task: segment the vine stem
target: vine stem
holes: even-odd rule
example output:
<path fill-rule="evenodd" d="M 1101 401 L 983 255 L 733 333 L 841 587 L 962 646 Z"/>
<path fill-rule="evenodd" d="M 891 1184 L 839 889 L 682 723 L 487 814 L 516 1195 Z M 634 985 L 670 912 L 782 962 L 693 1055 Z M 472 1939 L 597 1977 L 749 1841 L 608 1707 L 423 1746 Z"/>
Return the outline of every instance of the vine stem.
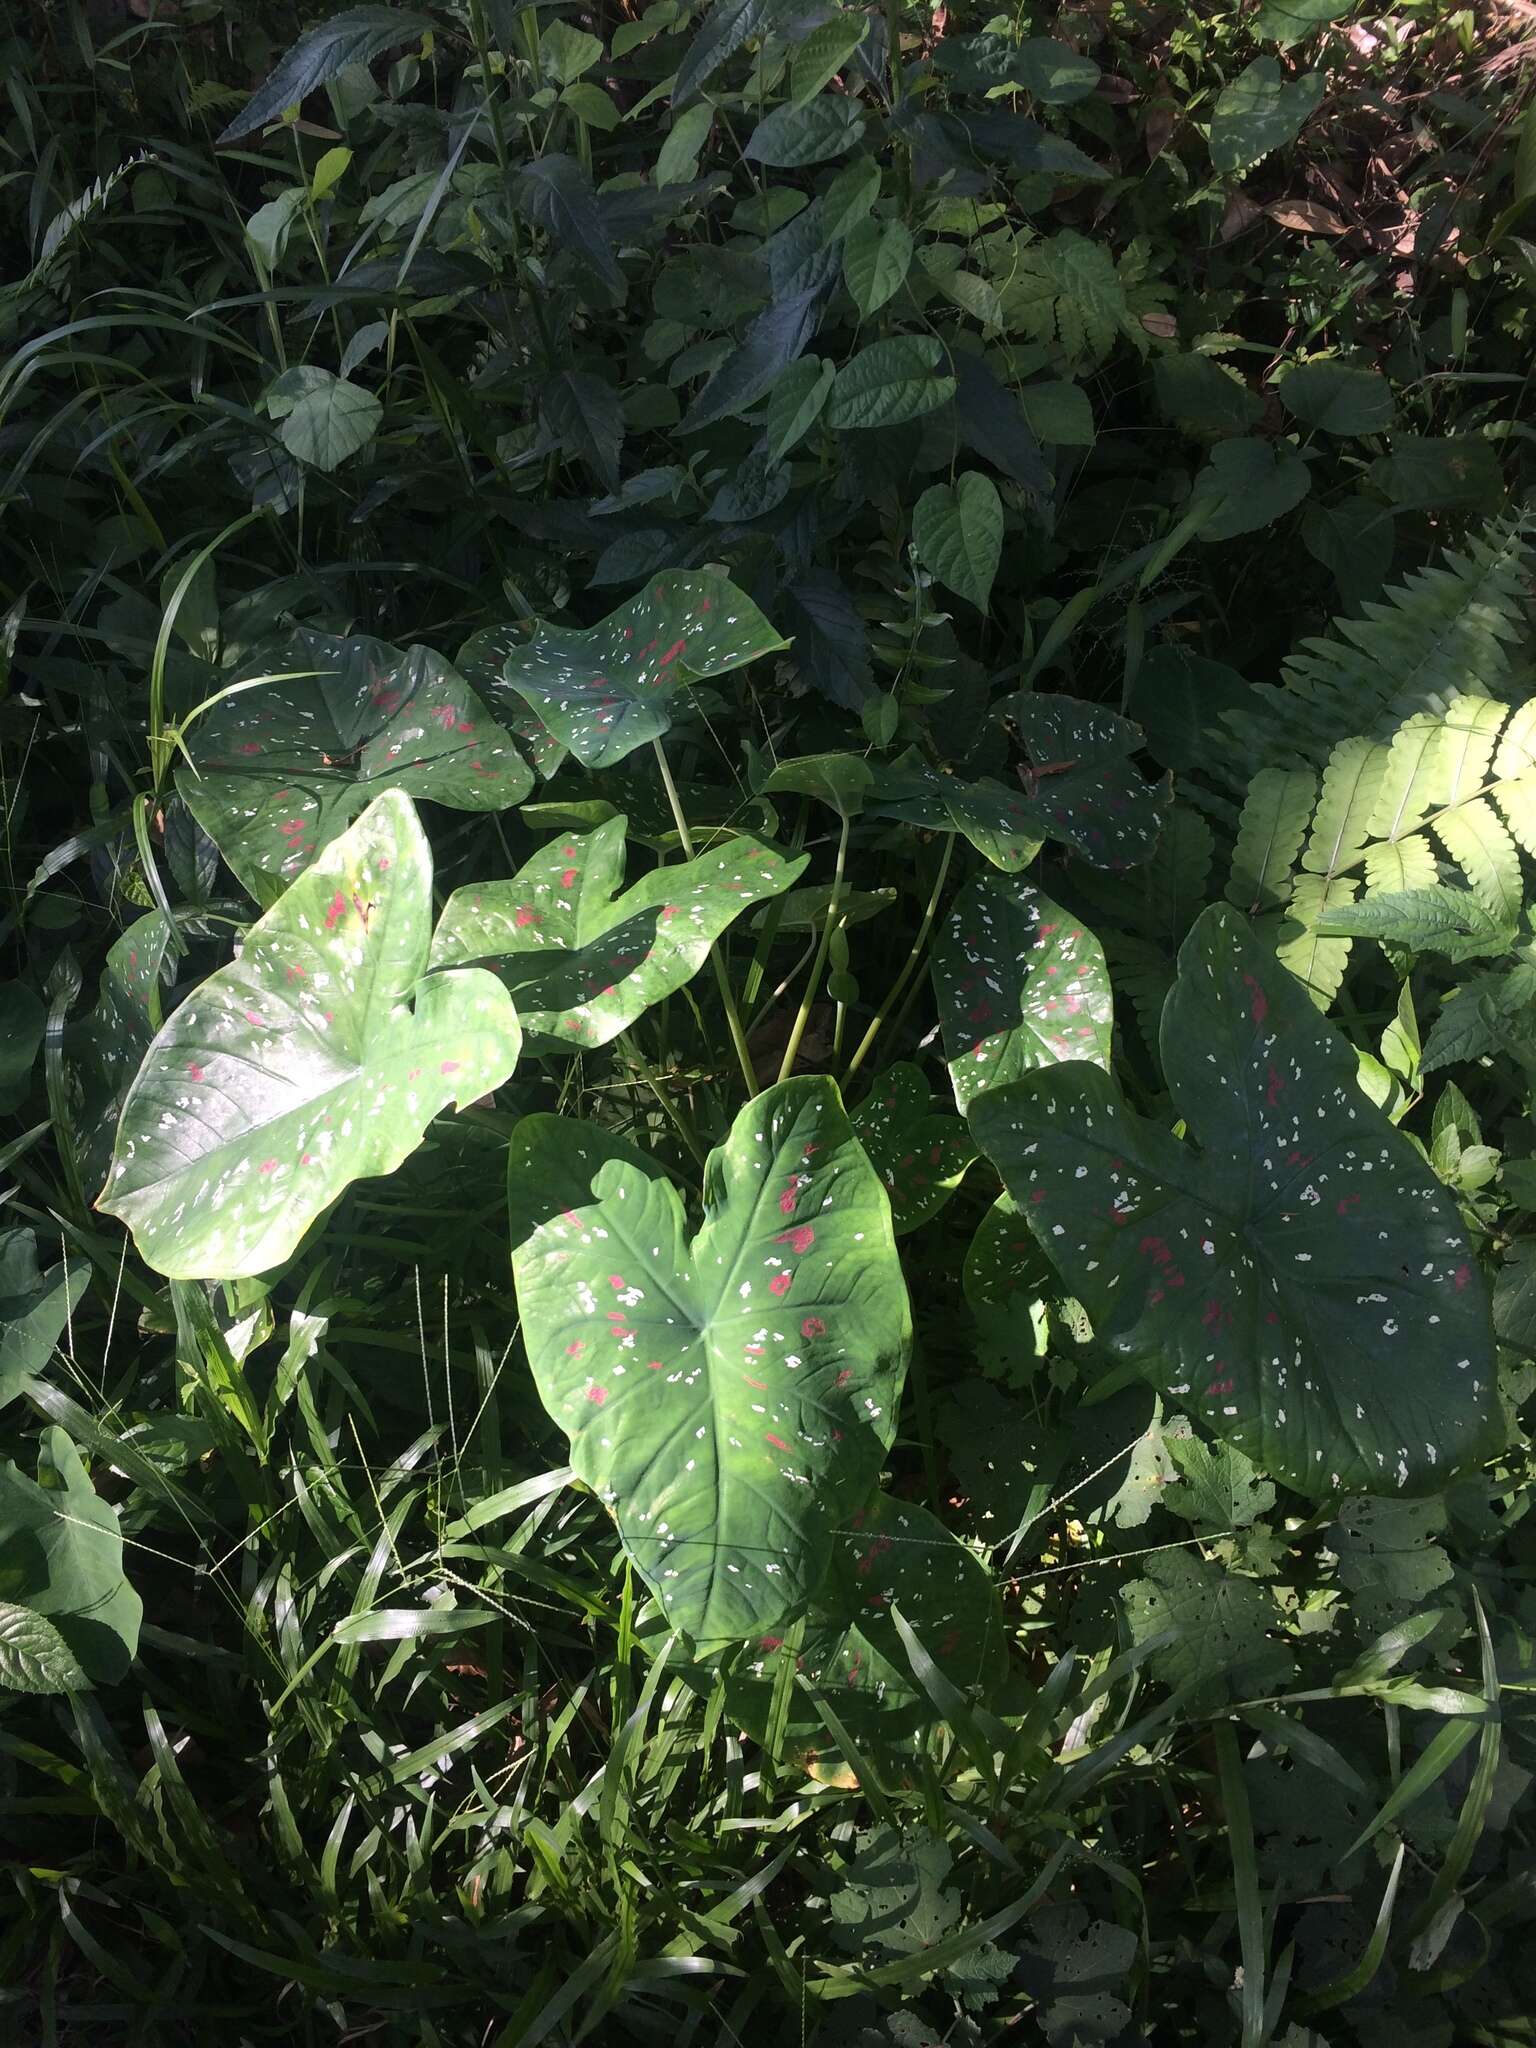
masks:
<path fill-rule="evenodd" d="M 920 959 L 935 918 L 953 854 L 954 834 L 946 835 L 937 876 L 908 956 L 886 996 L 874 1015 L 863 1037 L 853 1053 L 842 1077 L 844 1089 L 861 1065 L 883 1024 L 900 998 Z"/>
<path fill-rule="evenodd" d="M 710 949 L 710 957 L 723 1007 L 728 1030 L 747 1088 L 749 1100 L 759 1092 L 758 1080 L 726 969 L 713 943 Z M 658 738 L 651 743 L 685 857 L 692 860 L 695 850 L 693 840 L 664 748 Z"/>
<path fill-rule="evenodd" d="M 850 818 L 842 815 L 833 885 L 814 960 L 781 1062 L 777 1079 L 781 1082 L 788 1078 L 793 1069 L 825 965 L 832 934 L 839 920 L 850 831 Z"/>

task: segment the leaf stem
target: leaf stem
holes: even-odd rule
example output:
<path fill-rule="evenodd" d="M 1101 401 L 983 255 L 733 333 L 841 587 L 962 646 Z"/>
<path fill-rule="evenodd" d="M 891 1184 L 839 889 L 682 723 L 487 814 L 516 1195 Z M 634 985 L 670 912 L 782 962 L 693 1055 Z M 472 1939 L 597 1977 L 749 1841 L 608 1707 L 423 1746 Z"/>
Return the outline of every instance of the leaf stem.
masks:
<path fill-rule="evenodd" d="M 747 1087 L 749 1100 L 760 1091 L 757 1077 L 725 966 L 713 943 L 710 949 L 710 957 L 722 1003 L 728 1030 Z M 694 843 L 662 743 L 659 738 L 651 743 L 685 857 L 694 858 Z"/>
<path fill-rule="evenodd" d="M 945 838 L 937 876 L 908 956 L 881 1005 L 876 1011 L 863 1037 L 853 1053 L 842 1077 L 844 1089 L 864 1060 L 874 1040 L 902 994 L 920 959 L 933 924 L 950 865 L 954 844 L 954 834 L 948 834 Z"/>
<path fill-rule="evenodd" d="M 777 1078 L 782 1083 L 792 1072 L 824 968 L 833 930 L 837 927 L 843 893 L 846 859 L 850 830 L 850 818 L 845 814 L 840 821 L 840 831 L 832 892 L 818 942 L 817 951 L 781 1062 Z"/>

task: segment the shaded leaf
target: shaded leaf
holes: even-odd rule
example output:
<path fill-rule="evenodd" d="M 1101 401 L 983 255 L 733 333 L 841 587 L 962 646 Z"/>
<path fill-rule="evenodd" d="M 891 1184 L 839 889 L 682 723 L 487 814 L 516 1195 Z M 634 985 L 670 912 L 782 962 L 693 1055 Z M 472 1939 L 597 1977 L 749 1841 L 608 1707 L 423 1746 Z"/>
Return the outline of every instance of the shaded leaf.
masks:
<path fill-rule="evenodd" d="M 852 1126 L 887 1191 L 898 1236 L 927 1223 L 952 1196 L 977 1152 L 966 1126 L 950 1113 L 933 1110 L 929 1086 L 919 1067 L 900 1061 L 878 1075 L 868 1096 L 851 1112 Z"/>
<path fill-rule="evenodd" d="M 123 1541 L 116 1514 L 96 1493 L 72 1441 L 60 1427 L 44 1428 L 38 1443 L 39 1484 L 10 1462 L 0 1463 L 0 1584 L 5 1600 L 51 1622 L 73 1661 L 93 1683 L 112 1683 L 124 1677 L 137 1650 L 143 1605 L 123 1574 Z M 54 1646 L 33 1641 L 33 1654 L 44 1659 L 37 1675 L 52 1675 L 50 1690 L 61 1689 L 69 1677 Z"/>
<path fill-rule="evenodd" d="M 35 1231 L 23 1226 L 0 1231 L 0 1407 L 15 1399 L 30 1378 L 44 1372 L 74 1310 L 79 1304 L 89 1283 L 90 1268 L 82 1263 L 71 1269 L 62 1263 L 43 1272 L 38 1268 Z"/>
<path fill-rule="evenodd" d="M 352 65 L 366 65 L 382 53 L 438 28 L 433 18 L 391 6 L 364 5 L 346 9 L 304 34 L 216 139 L 224 147 L 274 120 Z"/>
<path fill-rule="evenodd" d="M 923 493 L 913 512 L 913 539 L 920 558 L 939 581 L 985 613 L 1002 552 L 1004 522 L 1001 500 L 994 484 L 978 471 L 965 471 L 951 484 L 935 484 Z"/>

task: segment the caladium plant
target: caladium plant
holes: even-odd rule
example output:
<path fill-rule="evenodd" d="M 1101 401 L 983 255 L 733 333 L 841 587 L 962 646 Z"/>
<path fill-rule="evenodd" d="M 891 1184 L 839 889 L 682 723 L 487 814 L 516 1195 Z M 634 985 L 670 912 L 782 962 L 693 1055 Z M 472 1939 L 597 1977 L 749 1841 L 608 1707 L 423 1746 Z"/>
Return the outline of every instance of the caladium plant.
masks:
<path fill-rule="evenodd" d="M 1456 1206 L 1410 1142 L 1359 1090 L 1355 1055 L 1237 912 L 1218 904 L 1202 913 L 1180 952 L 1178 978 L 1163 1011 L 1160 1054 L 1176 1112 L 1186 1118 L 1199 1149 L 1128 1109 L 1116 1083 L 1096 1065 L 1077 1062 L 1052 1067 L 973 1101 L 970 1121 L 1042 1246 L 1091 1316 L 1098 1341 L 1138 1364 L 1163 1393 L 1303 1493 L 1434 1489 L 1456 1468 L 1497 1448 L 1500 1429 L 1490 1303 Z"/>
<path fill-rule="evenodd" d="M 205 714 L 188 725 L 190 764 L 177 772 L 179 792 L 238 878 L 260 903 L 269 903 L 382 789 L 391 788 L 461 810 L 495 810 L 518 803 L 533 787 L 533 775 L 508 732 L 494 720 L 463 678 L 443 657 L 420 644 L 403 650 L 364 636 L 345 637 L 301 629 L 248 659 Z M 281 679 L 239 686 L 267 674 Z"/>
<path fill-rule="evenodd" d="M 1080 921 L 1019 876 L 982 875 L 959 891 L 934 950 L 933 976 L 956 1103 L 964 1113 L 984 1089 L 1006 1084 L 1037 1068 L 1072 1059 L 1108 1066 L 1112 1028 L 1112 997 L 1102 947 Z"/>
<path fill-rule="evenodd" d="M 951 1114 L 933 1109 L 930 1088 L 920 1068 L 909 1062 L 898 1062 L 878 1075 L 869 1093 L 852 1113 L 853 1126 L 888 1192 L 898 1235 L 916 1229 L 937 1213 L 955 1192 L 977 1152 L 966 1126 Z"/>
<path fill-rule="evenodd" d="M 434 968 L 483 962 L 513 993 L 524 1030 L 568 1045 L 599 1046 L 609 1041 L 657 1001 L 685 984 L 701 968 L 713 943 L 744 910 L 782 893 L 807 866 L 805 855 L 790 859 L 749 836 L 734 836 L 683 864 L 658 868 L 621 893 L 628 820 L 621 814 L 589 833 L 555 837 L 510 880 L 465 887 L 451 896 L 434 935 L 431 958 Z"/>
<path fill-rule="evenodd" d="M 552 736 L 590 770 L 613 765 L 644 743 L 660 738 L 672 725 L 670 702 L 685 687 L 740 667 L 789 645 L 751 601 L 722 574 L 703 571 L 657 575 L 635 599 L 587 630 L 546 623 L 508 654 L 502 670 L 503 686 L 532 708 Z"/>
<path fill-rule="evenodd" d="M 390 1172 L 415 1148 L 432 1118 L 450 1102 L 462 1107 L 501 1085 L 516 1065 L 522 1037 L 511 998 L 492 974 L 473 968 L 427 975 L 432 909 L 432 856 L 411 800 L 393 790 L 376 799 L 247 933 L 238 960 L 212 974 L 156 1035 L 127 1094 L 107 1184 L 96 1206 L 128 1223 L 146 1262 L 173 1279 L 258 1275 L 287 1258 L 316 1217 L 356 1178 Z"/>
<path fill-rule="evenodd" d="M 1134 758 L 1145 742 L 1140 728 L 1111 711 L 1064 694 L 1023 691 L 997 705 L 997 714 L 1024 748 L 1022 780 L 1043 837 L 1059 840 L 1097 868 L 1124 869 L 1148 860 L 1156 847 L 1163 813 L 1173 798 L 1170 778 L 1148 784 Z"/>
<path fill-rule="evenodd" d="M 892 1437 L 911 1338 L 910 1314 L 885 1193 L 828 1079 L 804 1077 L 777 1084 L 746 1105 L 705 1168 L 703 1225 L 690 1240 L 677 1188 L 591 1128 L 550 1117 L 528 1118 L 515 1134 L 508 1163 L 517 1293 L 528 1356 L 541 1400 L 570 1438 L 572 1468 L 612 1509 L 627 1551 L 674 1625 L 700 1644 L 769 1632 L 803 1609 L 827 1573 L 835 1531 L 866 1499 Z"/>

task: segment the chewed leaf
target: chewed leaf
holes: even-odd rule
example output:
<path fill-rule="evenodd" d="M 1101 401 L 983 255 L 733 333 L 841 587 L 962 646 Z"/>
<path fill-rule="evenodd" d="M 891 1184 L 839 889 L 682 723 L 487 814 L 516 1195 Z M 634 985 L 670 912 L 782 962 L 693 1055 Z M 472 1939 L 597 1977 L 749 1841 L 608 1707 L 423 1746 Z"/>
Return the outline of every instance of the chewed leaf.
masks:
<path fill-rule="evenodd" d="M 934 980 L 957 1107 L 964 1113 L 983 1090 L 1003 1085 L 1039 1068 L 1074 1058 L 1108 1066 L 1112 1024 L 1112 995 L 1102 949 L 1091 930 L 1019 877 L 982 875 L 958 894 L 934 952 Z"/>
<path fill-rule="evenodd" d="M 391 791 L 377 799 L 248 932 L 238 960 L 211 975 L 157 1034 L 127 1095 L 108 1183 L 96 1206 L 127 1222 L 147 1263 L 172 1278 L 231 1278 L 264 1272 L 288 1257 L 314 1219 L 355 1179 L 390 1172 L 415 1148 L 432 1118 L 450 1102 L 463 1106 L 500 1085 L 514 1069 L 522 1039 L 512 1002 L 500 982 L 480 969 L 424 976 L 430 941 L 433 864 L 410 798 Z"/>
<path fill-rule="evenodd" d="M 893 1435 L 912 1329 L 886 1198 L 828 1079 L 798 1078 L 770 1087 L 745 1107 L 705 1170 L 705 1222 L 690 1244 L 679 1194 L 564 1119 L 530 1118 L 513 1133 L 508 1184 L 519 1227 L 513 1258 L 525 1345 L 543 1405 L 570 1437 L 573 1469 L 612 1509 L 627 1551 L 676 1626 L 701 1643 L 770 1631 L 802 1609 L 825 1575 L 839 1521 L 866 1498 Z M 573 1199 L 573 1172 L 588 1183 L 584 1199 Z"/>
<path fill-rule="evenodd" d="M 682 688 L 730 671 L 789 644 L 727 578 L 713 572 L 667 573 L 657 576 L 640 595 L 591 630 L 541 623 L 532 639 L 516 644 L 503 662 L 502 688 L 525 700 L 554 738 L 588 768 L 607 767 L 671 728 L 670 699 Z"/>
<path fill-rule="evenodd" d="M 1358 1090 L 1355 1055 L 1238 914 L 1218 904 L 1202 914 L 1185 943 L 1162 1020 L 1162 1061 L 1175 1106 L 1201 1144 L 1198 1150 L 1130 1111 L 1110 1076 L 1090 1064 L 1064 1064 L 976 1099 L 971 1123 L 1046 1251 L 1089 1313 L 1099 1342 L 1139 1364 L 1153 1384 L 1270 1472 L 1305 1492 L 1427 1490 L 1497 1445 L 1499 1429 L 1490 1305 L 1455 1205 L 1412 1145 Z"/>
<path fill-rule="evenodd" d="M 557 838 L 532 858 L 514 879 L 461 888 L 449 899 L 432 942 L 432 967 L 484 963 L 511 989 L 524 1029 L 579 1048 L 604 1045 L 659 999 L 684 985 L 703 966 L 711 944 L 744 910 L 785 890 L 806 865 L 807 856 L 788 859 L 745 835 L 680 865 L 658 868 L 621 894 L 627 819 L 618 815 L 591 833 Z"/>
<path fill-rule="evenodd" d="M 462 676 L 440 656 L 422 645 L 401 650 L 378 640 L 300 630 L 245 662 L 243 676 L 295 676 L 226 695 L 188 729 L 192 767 L 178 770 L 179 792 L 240 880 L 261 903 L 273 901 L 277 886 L 302 872 L 374 795 L 389 787 L 465 811 L 508 808 L 530 793 L 534 778 L 508 733 L 492 719 Z"/>
<path fill-rule="evenodd" d="M 1152 855 L 1172 793 L 1169 780 L 1149 785 L 1131 758 L 1144 742 L 1139 727 L 1103 708 L 1066 695 L 1019 692 L 998 706 L 999 715 L 1022 743 L 1028 760 L 1023 778 L 1034 807 L 1041 837 L 1060 841 L 1095 866 L 1114 870 L 1137 865 Z"/>
<path fill-rule="evenodd" d="M 929 1086 L 919 1067 L 903 1061 L 879 1074 L 870 1093 L 852 1113 L 853 1126 L 890 1197 L 896 1232 L 902 1235 L 930 1219 L 950 1199 L 977 1153 L 967 1128 L 954 1116 L 933 1112 Z"/>

